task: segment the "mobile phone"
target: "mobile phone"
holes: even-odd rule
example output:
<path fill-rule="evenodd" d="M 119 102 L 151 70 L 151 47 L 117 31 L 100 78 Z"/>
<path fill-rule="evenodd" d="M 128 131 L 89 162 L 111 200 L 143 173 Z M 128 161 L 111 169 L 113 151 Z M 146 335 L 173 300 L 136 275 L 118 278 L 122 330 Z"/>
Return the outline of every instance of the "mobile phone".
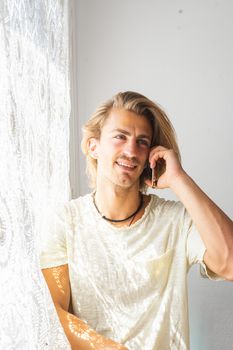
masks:
<path fill-rule="evenodd" d="M 165 170 L 165 162 L 163 159 L 159 159 L 156 163 L 156 165 L 154 169 L 151 168 L 150 165 L 149 161 L 147 161 L 147 165 L 145 169 L 144 170 L 145 175 L 145 179 L 148 179 L 152 181 L 152 188 L 154 188 L 157 186 L 157 182 L 159 178 Z"/>

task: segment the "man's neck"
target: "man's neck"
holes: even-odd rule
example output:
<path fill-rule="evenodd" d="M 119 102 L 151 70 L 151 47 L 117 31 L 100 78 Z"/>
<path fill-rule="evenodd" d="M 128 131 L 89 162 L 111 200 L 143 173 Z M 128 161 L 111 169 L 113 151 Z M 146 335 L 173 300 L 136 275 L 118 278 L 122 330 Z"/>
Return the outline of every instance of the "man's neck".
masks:
<path fill-rule="evenodd" d="M 110 219 L 117 220 L 121 220 L 126 218 L 136 211 L 140 203 L 140 197 L 139 186 L 135 185 L 129 188 L 123 188 L 119 186 L 115 185 L 109 186 L 97 186 L 95 197 L 95 201 L 98 208 L 101 214 Z"/>

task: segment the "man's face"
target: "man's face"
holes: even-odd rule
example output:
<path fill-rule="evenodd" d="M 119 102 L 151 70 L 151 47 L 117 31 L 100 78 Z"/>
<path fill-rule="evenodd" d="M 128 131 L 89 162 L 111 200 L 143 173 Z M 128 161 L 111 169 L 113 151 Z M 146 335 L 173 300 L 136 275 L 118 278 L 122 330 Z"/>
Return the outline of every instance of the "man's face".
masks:
<path fill-rule="evenodd" d="M 128 188 L 134 185 L 138 186 L 140 176 L 143 171 L 145 165 L 148 158 L 152 136 L 152 129 L 148 120 L 143 116 L 139 116 L 132 112 L 122 109 L 113 109 L 111 112 L 102 129 L 100 140 L 94 139 L 95 146 L 94 146 L 97 158 L 97 185 L 100 180 L 105 182 L 107 180 L 116 185 L 126 188 Z"/>

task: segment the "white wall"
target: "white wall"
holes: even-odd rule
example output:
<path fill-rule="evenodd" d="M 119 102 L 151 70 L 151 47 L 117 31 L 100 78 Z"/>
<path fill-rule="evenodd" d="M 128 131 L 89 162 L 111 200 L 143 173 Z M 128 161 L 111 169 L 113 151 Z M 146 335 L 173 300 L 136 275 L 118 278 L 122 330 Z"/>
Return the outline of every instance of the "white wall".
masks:
<path fill-rule="evenodd" d="M 203 189 L 214 200 L 232 217 L 233 179 L 233 139 L 231 135 L 233 128 L 233 101 L 232 97 L 233 85 L 233 1 L 201 0 L 178 1 L 160 0 L 117 0 L 79 0 L 75 2 L 76 12 L 75 31 L 76 35 L 77 77 L 77 95 L 76 95 L 79 135 L 81 126 L 89 117 L 97 106 L 118 91 L 131 90 L 137 91 L 160 103 L 166 110 L 176 129 L 183 158 L 183 165 L 186 170 Z M 191 350 L 231 350 L 233 341 L 233 311 L 232 282 L 213 282 L 200 278 L 197 267 L 191 270 L 189 277 L 191 346 Z M 80 153 L 77 194 L 83 194 L 88 191 L 83 158 Z M 173 193 L 160 191 L 158 195 L 173 198 Z"/>

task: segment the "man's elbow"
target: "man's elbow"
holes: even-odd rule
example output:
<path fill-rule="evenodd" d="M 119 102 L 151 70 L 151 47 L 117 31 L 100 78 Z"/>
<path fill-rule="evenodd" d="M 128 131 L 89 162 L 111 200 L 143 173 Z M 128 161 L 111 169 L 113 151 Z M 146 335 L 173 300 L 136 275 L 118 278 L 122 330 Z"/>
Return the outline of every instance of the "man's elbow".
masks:
<path fill-rule="evenodd" d="M 221 275 L 227 280 L 233 282 L 233 252 L 229 253 L 224 265 L 221 270 L 220 275 Z"/>
<path fill-rule="evenodd" d="M 204 260 L 208 268 L 217 275 L 223 278 L 228 281 L 233 281 L 233 254 L 229 250 L 224 253 L 223 252 L 221 256 L 217 261 L 216 257 L 215 259 L 211 259 L 207 252 Z"/>

